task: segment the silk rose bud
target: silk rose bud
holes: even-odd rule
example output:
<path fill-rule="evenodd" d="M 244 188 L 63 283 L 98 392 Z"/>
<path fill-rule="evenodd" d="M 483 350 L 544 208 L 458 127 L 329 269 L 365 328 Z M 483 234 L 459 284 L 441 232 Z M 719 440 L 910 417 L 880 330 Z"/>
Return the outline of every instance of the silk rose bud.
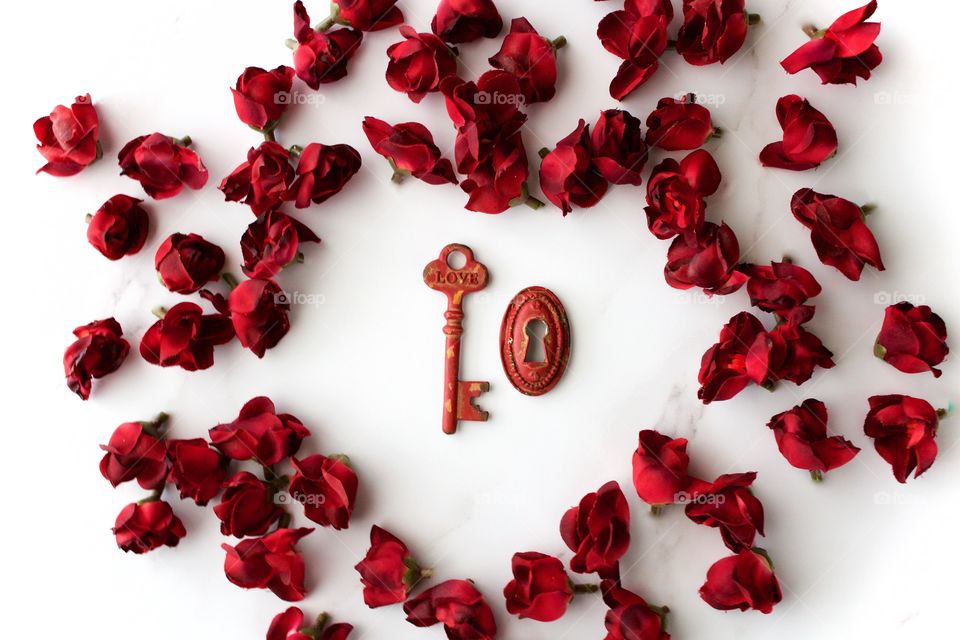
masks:
<path fill-rule="evenodd" d="M 704 198 L 718 191 L 721 181 L 721 173 L 713 157 L 706 150 L 696 150 L 679 162 L 669 157 L 654 167 L 647 187 L 645 212 L 651 234 L 660 239 L 669 239 L 682 234 L 695 234 L 704 229 L 706 204 Z"/>
<path fill-rule="evenodd" d="M 263 214 L 247 228 L 241 238 L 241 248 L 243 259 L 242 270 L 249 278 L 271 278 L 297 259 L 303 259 L 299 251 L 301 243 L 310 242 L 320 243 L 320 238 L 304 224 L 280 211 L 272 210 Z"/>
<path fill-rule="evenodd" d="M 119 164 L 121 168 L 121 174 L 139 181 L 145 192 L 151 197 L 158 200 L 173 197 L 180 193 L 185 185 L 192 189 L 201 189 L 206 183 L 209 176 L 206 168 L 197 154 L 189 148 L 191 142 L 190 138 L 175 139 L 156 132 L 149 135 L 137 137 L 126 144 L 119 153 Z"/>
<path fill-rule="evenodd" d="M 827 349 L 816 335 L 799 326 L 787 324 L 780 324 L 767 334 L 770 340 L 769 365 L 774 380 L 787 380 L 799 385 L 807 381 L 812 375 L 816 367 L 828 369 L 833 368 L 832 352 Z"/>
<path fill-rule="evenodd" d="M 623 588 L 615 581 L 605 581 L 601 586 L 604 602 L 609 608 L 604 621 L 607 634 L 604 640 L 670 640 L 670 636 L 666 631 L 666 620 L 669 608 L 650 605 L 638 595 Z"/>
<path fill-rule="evenodd" d="M 902 372 L 911 373 L 931 372 L 938 379 L 943 372 L 935 366 L 943 362 L 949 352 L 946 326 L 942 318 L 925 305 L 915 306 L 907 301 L 887 307 L 884 321 L 874 347 L 875 354 Z"/>
<path fill-rule="evenodd" d="M 215 514 L 221 523 L 220 530 L 224 536 L 234 536 L 239 538 L 263 535 L 283 515 L 283 509 L 274 501 L 275 490 L 266 483 L 247 471 L 239 471 L 227 480 L 221 500 L 213 509 Z"/>
<path fill-rule="evenodd" d="M 662 506 L 675 503 L 688 492 L 692 483 L 700 483 L 688 475 L 689 458 L 686 451 L 687 442 L 685 438 L 672 439 L 654 430 L 641 430 L 638 435 L 639 445 L 632 458 L 633 483 L 639 497 L 650 505 L 654 513 L 658 513 Z"/>
<path fill-rule="evenodd" d="M 179 489 L 181 498 L 191 498 L 198 506 L 204 506 L 219 493 L 226 475 L 229 460 L 213 448 L 202 438 L 184 440 L 171 440 L 167 442 L 167 453 L 170 463 L 169 480 Z"/>
<path fill-rule="evenodd" d="M 800 404 L 771 418 L 767 426 L 773 430 L 779 450 L 786 460 L 794 467 L 810 471 L 813 478 L 818 481 L 822 479 L 822 474 L 844 465 L 855 457 L 860 450 L 849 441 L 839 435 L 827 436 L 828 411 L 824 403 L 815 399 L 807 399 Z"/>
<path fill-rule="evenodd" d="M 87 238 L 91 245 L 110 260 L 117 260 L 127 255 L 137 254 L 144 245 L 149 228 L 149 218 L 146 211 L 140 205 L 142 200 L 119 194 L 106 201 L 89 220 Z"/>
<path fill-rule="evenodd" d="M 346 144 L 328 145 L 317 143 L 310 143 L 300 153 L 296 170 L 296 179 L 283 198 L 294 201 L 296 207 L 301 209 L 309 206 L 310 202 L 321 204 L 341 191 L 350 180 L 360 169 L 362 162 L 359 153 L 352 147 Z"/>
<path fill-rule="evenodd" d="M 737 609 L 744 611 L 751 609 L 766 613 L 770 613 L 775 605 L 782 600 L 782 593 L 779 582 L 774 573 L 772 563 L 766 553 L 759 549 L 743 549 L 735 555 L 724 558 L 714 563 L 708 571 L 706 581 L 699 590 L 701 598 L 712 607 L 719 610 L 730 610 Z"/>
<path fill-rule="evenodd" d="M 648 157 L 648 149 L 643 137 L 640 120 L 624 110 L 610 109 L 601 112 L 600 116 L 593 128 L 591 136 L 591 150 L 594 167 L 599 174 L 612 184 L 627 184 L 638 186 L 642 184 L 641 173 Z"/>
<path fill-rule="evenodd" d="M 874 43 L 881 30 L 881 24 L 866 21 L 877 9 L 877 0 L 872 0 L 868 4 L 844 14 L 826 29 L 820 30 L 811 26 L 804 29 L 812 39 L 782 61 L 781 66 L 791 75 L 809 67 L 819 76 L 823 84 L 857 84 L 857 78 L 870 79 L 872 70 L 879 66 L 883 58 L 879 49 Z"/>
<path fill-rule="evenodd" d="M 289 492 L 295 501 L 303 505 L 306 517 L 323 526 L 328 526 L 338 530 L 346 529 L 355 504 L 358 485 L 358 479 L 346 456 L 335 456 L 327 457 L 317 454 L 302 459 L 292 458 L 292 464 L 296 472 L 290 480 Z"/>
<path fill-rule="evenodd" d="M 113 530 L 118 547 L 124 551 L 142 554 L 162 546 L 175 547 L 186 534 L 186 530 L 182 522 L 174 513 L 169 504 L 163 501 L 155 500 L 142 503 L 133 503 L 126 506 L 117 517 Z"/>
<path fill-rule="evenodd" d="M 401 24 L 404 18 L 400 9 L 396 5 L 398 0 L 332 0 L 334 15 L 338 21 L 364 32 L 382 30 Z"/>
<path fill-rule="evenodd" d="M 299 601 L 305 597 L 305 570 L 303 558 L 295 547 L 298 541 L 314 530 L 309 528 L 292 529 L 288 528 L 281 528 L 262 537 L 241 540 L 235 547 L 227 544 L 220 545 L 226 552 L 224 567 L 225 573 L 229 581 L 238 586 L 247 589 L 257 588 L 270 590 L 281 599 L 287 601 Z"/>
<path fill-rule="evenodd" d="M 895 478 L 905 484 L 911 473 L 918 477 L 931 467 L 938 453 L 936 438 L 940 418 L 946 415 L 946 411 L 934 409 L 926 400 L 903 395 L 896 394 L 869 397 L 870 408 L 864 423 L 864 434 L 874 439 L 875 448 L 882 458 L 891 465 Z"/>
<path fill-rule="evenodd" d="M 230 423 L 217 425 L 209 430 L 211 443 L 231 460 L 254 460 L 264 466 L 272 466 L 293 455 L 298 451 L 303 440 L 310 435 L 309 430 L 294 416 L 285 413 L 277 414 L 274 403 L 268 398 L 262 396 L 251 399 L 242 407 L 236 420 Z"/>
<path fill-rule="evenodd" d="M 276 346 L 289 330 L 289 319 L 288 314 L 290 305 L 285 293 L 272 279 L 249 279 L 240 283 L 231 291 L 228 301 L 228 312 L 240 343 L 260 358 L 264 356 L 266 351 Z"/>
<path fill-rule="evenodd" d="M 837 133 L 833 126 L 823 113 L 812 107 L 808 101 L 796 95 L 788 95 L 779 99 L 776 108 L 777 117 L 783 132 L 782 140 L 768 144 L 761 152 L 760 159 L 763 166 L 796 171 L 802 171 L 818 167 L 822 163 L 836 154 L 838 147 Z"/>
<path fill-rule="evenodd" d="M 272 621 L 266 636 L 266 640 L 347 640 L 353 629 L 352 625 L 345 623 L 339 623 L 328 626 L 329 614 L 321 613 L 313 625 L 304 625 L 304 614 L 298 607 L 290 607 L 285 611 L 276 615 Z"/>
<path fill-rule="evenodd" d="M 556 149 L 540 153 L 543 157 L 540 169 L 540 183 L 542 191 L 548 200 L 562 210 L 564 216 L 573 210 L 574 206 L 588 208 L 597 204 L 607 191 L 608 183 L 595 169 L 592 162 L 589 128 L 581 118 L 576 129 L 557 143 Z"/>
<path fill-rule="evenodd" d="M 219 273 L 225 264 L 225 254 L 220 247 L 206 240 L 202 236 L 192 233 L 187 234 L 175 233 L 165 239 L 158 249 L 155 258 L 155 267 L 164 286 L 173 293 L 190 294 L 196 292 L 210 282 L 219 280 Z"/>
<path fill-rule="evenodd" d="M 100 472 L 114 487 L 135 479 L 142 488 L 152 490 L 163 486 L 167 478 L 168 468 L 165 444 L 161 438 L 159 430 L 166 418 L 164 413 L 154 422 L 131 422 L 122 424 L 115 429 L 108 443 L 99 447 L 106 452 L 100 463 Z"/>
<path fill-rule="evenodd" d="M 615 100 L 622 100 L 651 78 L 659 67 L 659 58 L 668 47 L 667 26 L 673 18 L 673 8 L 670 0 L 625 0 L 624 9 L 610 13 L 598 23 L 597 35 L 603 47 L 623 61 L 609 87 L 609 93 Z"/>
<path fill-rule="evenodd" d="M 646 140 L 650 146 L 670 151 L 697 149 L 712 137 L 720 135 L 718 130 L 713 127 L 709 109 L 697 103 L 696 94 L 688 94 L 679 99 L 664 98 L 659 101 L 657 107 L 648 117 L 646 123 L 648 128 Z"/>
<path fill-rule="evenodd" d="M 557 49 L 565 45 L 565 39 L 561 37 L 551 41 L 541 36 L 525 17 L 512 19 L 510 31 L 505 37 L 498 53 L 489 59 L 490 66 L 509 72 L 516 77 L 524 97 L 525 104 L 549 101 L 555 95 L 557 76 Z"/>
<path fill-rule="evenodd" d="M 451 640 L 492 640 L 496 635 L 497 628 L 493 613 L 483 596 L 471 581 L 464 580 L 448 580 L 407 600 L 403 608 L 409 622 L 418 627 L 426 627 L 439 623 L 443 624 L 447 637 Z"/>
<path fill-rule="evenodd" d="M 182 302 L 165 311 L 160 319 L 146 331 L 140 343 L 140 354 L 147 362 L 164 367 L 178 366 L 187 371 L 206 370 L 214 364 L 214 347 L 229 343 L 235 335 L 230 319 L 221 314 L 204 315 L 201 307 L 191 302 Z"/>
<path fill-rule="evenodd" d="M 762 504 L 749 489 L 756 477 L 756 472 L 723 474 L 691 498 L 685 509 L 687 517 L 695 523 L 719 529 L 724 543 L 730 549 L 735 552 L 752 547 L 757 533 L 763 535 L 764 512 Z"/>
<path fill-rule="evenodd" d="M 389 85 L 398 92 L 405 93 L 413 102 L 418 103 L 429 93 L 439 91 L 440 82 L 447 77 L 457 75 L 457 62 L 455 54 L 442 40 L 432 33 L 418 33 L 411 27 L 404 25 L 399 30 L 404 40 L 391 46 L 387 50 L 389 61 L 386 73 L 386 78 Z"/>
<path fill-rule="evenodd" d="M 745 0 L 683 0 L 683 13 L 684 21 L 679 31 L 676 44 L 676 49 L 688 64 L 700 66 L 716 63 L 723 63 L 739 51 L 745 41 L 749 26 L 760 22 L 759 16 L 745 12 Z"/>
<path fill-rule="evenodd" d="M 65 375 L 68 388 L 85 401 L 89 398 L 92 388 L 92 380 L 101 378 L 117 370 L 128 355 L 130 345 L 122 336 L 122 329 L 119 323 L 112 317 L 78 327 L 72 332 L 77 339 L 65 350 L 63 361 Z"/>
<path fill-rule="evenodd" d="M 673 288 L 684 290 L 696 287 L 702 288 L 707 295 L 727 295 L 740 289 L 747 280 L 747 276 L 736 269 L 740 256 L 739 244 L 733 231 L 724 222 L 719 225 L 706 221 L 698 230 L 676 237 L 669 247 L 667 255 L 667 264 L 664 269 L 664 275 L 667 282 Z"/>
<path fill-rule="evenodd" d="M 772 386 L 769 360 L 772 342 L 759 319 L 747 312 L 741 312 L 730 319 L 721 331 L 718 342 L 708 349 L 703 355 L 698 379 L 701 385 L 698 395 L 705 405 L 715 401 L 727 400 L 737 395 L 752 382 L 759 385 Z"/>
<path fill-rule="evenodd" d="M 373 524 L 370 534 L 370 546 L 364 558 L 355 567 L 360 576 L 363 587 L 363 598 L 368 607 L 373 608 L 404 602 L 408 597 L 411 590 L 422 580 L 430 577 L 433 572 L 429 569 L 422 569 L 414 559 L 405 543 L 389 532 Z"/>
<path fill-rule="evenodd" d="M 773 313 L 784 322 L 796 325 L 805 323 L 814 316 L 815 306 L 803 304 L 809 299 L 818 296 L 822 287 L 808 270 L 788 262 L 772 262 L 770 266 L 748 265 L 741 269 L 748 276 L 747 289 L 752 304 L 762 310 Z"/>
<path fill-rule="evenodd" d="M 270 71 L 257 67 L 247 67 L 237 80 L 236 87 L 231 90 L 233 95 L 235 108 L 239 118 L 242 122 L 255 129 L 266 132 L 272 132 L 289 105 L 288 95 L 291 91 L 294 72 L 292 68 L 281 65 Z"/>
<path fill-rule="evenodd" d="M 296 75 L 315 91 L 323 83 L 329 83 L 341 79 L 347 75 L 347 64 L 361 44 L 364 35 L 361 31 L 348 28 L 339 28 L 326 31 L 317 31 L 310 25 L 310 19 L 302 2 L 298 0 L 294 5 L 294 31 L 297 44 L 293 56 Z"/>
<path fill-rule="evenodd" d="M 628 549 L 630 542 L 629 506 L 618 482 L 612 481 L 605 484 L 596 492 L 585 495 L 577 506 L 570 509 L 564 514 L 560 524 L 560 533 L 565 543 L 575 554 L 570 561 L 570 568 L 577 573 L 589 573 L 596 572 L 603 578 L 611 577 L 618 573 L 618 562 Z"/>
<path fill-rule="evenodd" d="M 250 206 L 254 214 L 258 215 L 276 208 L 280 205 L 295 179 L 295 171 L 290 163 L 291 157 L 289 151 L 275 142 L 265 141 L 258 147 L 248 150 L 247 161 L 238 166 L 230 175 L 224 178 L 219 187 L 227 201 L 242 202 Z"/>
<path fill-rule="evenodd" d="M 99 122 L 98 115 L 90 97 L 88 93 L 83 96 L 78 96 L 70 107 L 59 105 L 47 116 L 39 118 L 33 125 L 34 132 L 39 142 L 37 149 L 47 162 L 36 173 L 44 172 L 57 177 L 68 177 L 78 173 L 102 156 L 102 150 L 99 139 Z"/>
<path fill-rule="evenodd" d="M 391 125 L 381 120 L 369 116 L 364 119 L 362 128 L 374 150 L 389 161 L 394 170 L 393 182 L 399 182 L 408 174 L 429 184 L 457 183 L 451 162 L 441 156 L 441 152 L 434 142 L 433 137 L 429 130 L 419 123 L 410 122 Z"/>
<path fill-rule="evenodd" d="M 513 578 L 504 589 L 504 595 L 508 612 L 521 618 L 527 618 L 543 622 L 550 622 L 562 617 L 574 595 L 574 588 L 567 575 L 562 562 L 557 558 L 536 552 L 515 553 L 511 563 Z"/>
<path fill-rule="evenodd" d="M 433 32 L 447 43 L 458 44 L 470 42 L 482 38 L 495 38 L 503 28 L 503 21 L 492 0 L 440 0 L 436 13 L 432 20 L 431 27 Z"/>

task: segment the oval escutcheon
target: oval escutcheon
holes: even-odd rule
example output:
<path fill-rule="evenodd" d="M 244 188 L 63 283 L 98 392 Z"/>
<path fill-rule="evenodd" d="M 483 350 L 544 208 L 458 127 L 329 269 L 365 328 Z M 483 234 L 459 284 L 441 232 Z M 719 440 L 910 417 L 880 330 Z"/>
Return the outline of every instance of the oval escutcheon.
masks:
<path fill-rule="evenodd" d="M 565 371 L 570 355 L 571 333 L 565 310 L 558 297 L 548 289 L 538 286 L 531 286 L 519 292 L 510 303 L 503 318 L 500 335 L 500 352 L 505 373 L 513 386 L 522 393 L 533 396 L 542 395 L 556 386 Z"/>

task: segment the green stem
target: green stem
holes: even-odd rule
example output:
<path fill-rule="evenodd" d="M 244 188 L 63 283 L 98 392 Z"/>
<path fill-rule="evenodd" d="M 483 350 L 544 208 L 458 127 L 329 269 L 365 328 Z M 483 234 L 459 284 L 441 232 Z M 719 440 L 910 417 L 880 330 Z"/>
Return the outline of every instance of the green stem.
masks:
<path fill-rule="evenodd" d="M 544 147 L 539 150 L 538 155 L 539 155 L 541 159 L 546 158 L 550 153 L 551 152 L 549 148 L 545 147 Z"/>
<path fill-rule="evenodd" d="M 138 505 L 142 505 L 146 503 L 152 502 L 156 502 L 160 500 L 162 494 L 163 488 L 155 489 L 147 496 L 137 502 Z"/>
<path fill-rule="evenodd" d="M 567 40 L 565 36 L 560 36 L 551 41 L 552 46 L 555 50 L 562 48 L 567 45 Z"/>
<path fill-rule="evenodd" d="M 302 153 L 304 149 L 301 145 L 291 145 L 288 150 L 292 156 L 299 157 Z"/>
<path fill-rule="evenodd" d="M 652 516 L 659 517 L 662 513 L 665 505 L 659 504 L 655 504 L 650 506 L 650 512 Z"/>
<path fill-rule="evenodd" d="M 748 13 L 747 16 L 747 24 L 750 26 L 755 26 L 762 23 L 762 18 L 760 14 Z"/>
<path fill-rule="evenodd" d="M 810 475 L 813 481 L 817 483 L 822 483 L 824 478 L 823 473 L 819 470 L 813 469 L 815 470 L 810 470 Z"/>
<path fill-rule="evenodd" d="M 803 31 L 806 35 L 812 39 L 823 38 L 824 32 L 814 25 L 806 25 L 803 27 Z"/>
<path fill-rule="evenodd" d="M 190 147 L 192 144 L 192 138 L 188 135 L 181 138 L 174 138 L 173 141 L 178 145 L 184 147 Z"/>
<path fill-rule="evenodd" d="M 544 202 L 538 199 L 533 196 L 528 195 L 523 204 L 534 210 L 538 210 L 546 206 Z"/>
<path fill-rule="evenodd" d="M 873 203 L 868 203 L 861 206 L 862 215 L 867 216 L 874 212 L 877 208 L 877 205 Z"/>
<path fill-rule="evenodd" d="M 231 290 L 231 291 L 237 287 L 239 283 L 235 276 L 228 272 L 221 273 L 221 277 L 224 282 Z"/>
<path fill-rule="evenodd" d="M 167 309 L 163 306 L 159 306 L 152 309 L 153 315 L 159 319 L 163 319 L 167 313 Z"/>
<path fill-rule="evenodd" d="M 598 592 L 600 588 L 598 584 L 573 584 L 572 589 L 575 594 L 579 594 L 594 593 Z"/>

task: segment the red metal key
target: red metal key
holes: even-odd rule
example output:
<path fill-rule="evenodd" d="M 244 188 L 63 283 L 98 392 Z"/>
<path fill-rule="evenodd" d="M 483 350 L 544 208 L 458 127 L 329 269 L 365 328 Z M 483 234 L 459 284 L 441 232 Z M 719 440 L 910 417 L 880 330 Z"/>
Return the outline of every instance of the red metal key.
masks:
<path fill-rule="evenodd" d="M 444 433 L 451 434 L 456 432 L 458 421 L 487 421 L 488 413 L 474 406 L 472 399 L 489 390 L 489 382 L 459 381 L 460 344 L 463 331 L 463 299 L 467 294 L 482 290 L 487 285 L 488 275 L 486 267 L 474 259 L 472 250 L 464 245 L 450 244 L 441 251 L 439 258 L 429 263 L 425 268 L 423 274 L 424 281 L 429 287 L 446 294 L 448 303 L 444 315 L 446 322 L 443 331 L 446 337 L 444 399 L 442 426 Z M 455 269 L 449 262 L 451 255 L 459 253 L 465 258 L 465 265 Z"/>

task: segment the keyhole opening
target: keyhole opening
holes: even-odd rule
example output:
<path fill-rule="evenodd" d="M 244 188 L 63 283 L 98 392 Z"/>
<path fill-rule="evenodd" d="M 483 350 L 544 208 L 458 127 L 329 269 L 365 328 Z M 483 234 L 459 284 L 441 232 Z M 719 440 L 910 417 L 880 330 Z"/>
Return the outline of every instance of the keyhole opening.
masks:
<path fill-rule="evenodd" d="M 460 270 L 464 268 L 467 260 L 465 255 L 461 251 L 455 250 L 447 254 L 446 260 L 448 267 L 454 270 Z"/>
<path fill-rule="evenodd" d="M 544 341 L 548 331 L 548 325 L 541 319 L 533 319 L 528 322 L 524 329 L 527 339 L 527 347 L 524 359 L 525 363 L 544 363 L 546 360 L 546 353 Z"/>

